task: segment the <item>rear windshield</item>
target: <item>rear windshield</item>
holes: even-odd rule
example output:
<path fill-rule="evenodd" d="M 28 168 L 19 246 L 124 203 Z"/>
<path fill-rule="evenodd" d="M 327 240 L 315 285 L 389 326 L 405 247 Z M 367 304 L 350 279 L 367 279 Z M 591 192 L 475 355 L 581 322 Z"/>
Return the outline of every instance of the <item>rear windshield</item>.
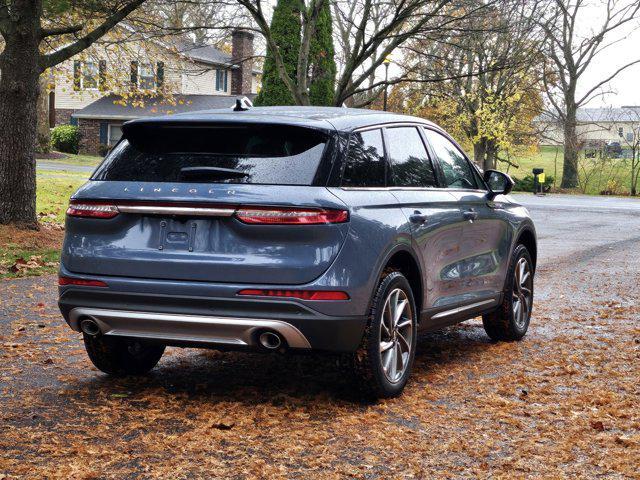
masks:
<path fill-rule="evenodd" d="M 324 133 L 302 127 L 262 126 L 170 126 L 138 128 L 119 143 L 96 171 L 92 179 L 106 181 L 172 182 L 182 183 L 239 183 L 293 185 L 312 185 L 328 139 Z"/>

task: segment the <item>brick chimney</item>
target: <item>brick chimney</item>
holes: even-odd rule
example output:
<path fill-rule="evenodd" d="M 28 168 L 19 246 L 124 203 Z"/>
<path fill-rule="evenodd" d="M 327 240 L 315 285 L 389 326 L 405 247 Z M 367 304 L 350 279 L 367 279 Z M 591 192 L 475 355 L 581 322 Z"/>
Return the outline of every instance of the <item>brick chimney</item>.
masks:
<path fill-rule="evenodd" d="M 235 29 L 232 33 L 232 62 L 239 67 L 232 70 L 231 87 L 231 95 L 243 95 L 250 94 L 252 90 L 253 56 L 253 42 L 254 36 L 251 32 L 241 29 Z"/>

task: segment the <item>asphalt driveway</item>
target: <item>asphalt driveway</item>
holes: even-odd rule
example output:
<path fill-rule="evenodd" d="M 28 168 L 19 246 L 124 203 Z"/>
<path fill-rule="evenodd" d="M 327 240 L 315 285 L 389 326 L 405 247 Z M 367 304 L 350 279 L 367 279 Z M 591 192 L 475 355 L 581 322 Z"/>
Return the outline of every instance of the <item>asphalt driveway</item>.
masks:
<path fill-rule="evenodd" d="M 401 398 L 368 405 L 359 399 L 336 359 L 316 356 L 284 356 L 169 349 L 156 370 L 142 379 L 112 379 L 95 370 L 86 358 L 80 337 L 65 326 L 56 308 L 55 277 L 0 281 L 0 478 L 454 478 L 471 477 L 520 478 L 640 478 L 640 201 L 597 197 L 517 195 L 537 221 L 540 255 L 532 326 L 524 342 L 491 344 L 477 319 L 420 339 L 412 380 Z"/>

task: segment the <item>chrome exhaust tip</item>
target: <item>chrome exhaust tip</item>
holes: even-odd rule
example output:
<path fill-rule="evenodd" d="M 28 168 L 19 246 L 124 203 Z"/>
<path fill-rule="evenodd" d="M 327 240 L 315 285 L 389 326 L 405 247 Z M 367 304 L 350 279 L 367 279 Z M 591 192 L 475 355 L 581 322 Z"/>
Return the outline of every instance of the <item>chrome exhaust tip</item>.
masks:
<path fill-rule="evenodd" d="M 82 320 L 80 324 L 80 328 L 82 332 L 90 336 L 98 336 L 101 332 L 100 328 L 96 321 L 91 319 L 87 318 Z"/>
<path fill-rule="evenodd" d="M 282 341 L 279 335 L 273 332 L 268 331 L 260 334 L 259 338 L 258 338 L 260 345 L 266 349 L 271 350 L 276 350 L 282 346 Z"/>

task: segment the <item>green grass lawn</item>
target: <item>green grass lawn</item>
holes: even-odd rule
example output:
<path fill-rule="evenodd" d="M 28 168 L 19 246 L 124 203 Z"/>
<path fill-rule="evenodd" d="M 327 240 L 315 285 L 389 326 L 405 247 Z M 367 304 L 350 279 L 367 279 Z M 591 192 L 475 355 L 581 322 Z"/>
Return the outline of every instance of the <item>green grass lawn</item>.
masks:
<path fill-rule="evenodd" d="M 44 246 L 32 245 L 25 246 L 23 243 L 8 242 L 0 246 L 0 278 L 11 278 L 29 276 L 34 276 L 52 273 L 55 273 L 58 269 L 60 254 L 60 248 L 56 246 L 53 248 Z"/>
<path fill-rule="evenodd" d="M 37 172 L 37 210 L 41 221 L 63 224 L 66 210 L 70 196 L 88 179 L 90 172 L 80 172 L 63 168 L 59 170 L 47 169 L 38 167 Z M 58 159 L 43 159 L 39 161 L 49 164 L 54 164 L 76 166 L 96 166 L 102 161 L 102 157 L 83 155 L 68 155 L 64 158 Z"/>
<path fill-rule="evenodd" d="M 579 171 L 581 186 L 574 192 L 596 195 L 611 186 L 610 182 L 614 181 L 618 190 L 617 194 L 628 194 L 630 187 L 630 159 L 611 159 L 604 163 L 595 164 L 591 160 L 581 157 Z M 498 168 L 509 173 L 512 177 L 521 179 L 527 175 L 532 175 L 532 168 L 543 168 L 547 177 L 552 176 L 555 181 L 555 187 L 559 188 L 561 183 L 564 157 L 562 147 L 542 146 L 535 154 L 525 155 L 515 159 L 520 168 L 511 167 L 507 168 L 505 164 L 499 164 Z"/>
<path fill-rule="evenodd" d="M 39 162 L 44 162 L 53 164 L 58 163 L 74 165 L 83 166 L 96 166 L 102 161 L 103 157 L 94 156 L 88 155 L 83 155 L 63 154 L 66 155 L 64 158 L 38 159 Z"/>
<path fill-rule="evenodd" d="M 527 175 L 532 175 L 532 168 L 543 168 L 547 176 L 551 175 L 560 180 L 562 175 L 563 159 L 563 152 L 562 147 L 545 147 L 540 148 L 535 154 L 527 155 L 515 159 L 519 166 L 519 169 L 509 165 L 508 173 L 514 177 L 521 178 Z"/>
<path fill-rule="evenodd" d="M 30 276 L 56 272 L 58 267 L 60 248 L 63 235 L 62 227 L 70 196 L 89 178 L 89 172 L 78 172 L 70 170 L 56 170 L 37 168 L 37 211 L 42 227 L 39 232 L 28 232 L 15 230 L 10 227 L 0 226 L 0 278 L 9 278 L 21 276 Z M 102 159 L 98 157 L 79 155 L 71 155 L 63 159 L 44 159 L 40 161 L 52 164 L 61 164 L 91 166 L 97 165 Z"/>
<path fill-rule="evenodd" d="M 58 172 L 48 172 L 46 173 L 38 172 L 37 179 L 37 199 L 36 206 L 40 220 L 46 222 L 52 222 L 60 224 L 64 224 L 65 214 L 70 197 L 87 179 L 87 175 L 75 174 L 68 174 L 62 175 Z"/>

